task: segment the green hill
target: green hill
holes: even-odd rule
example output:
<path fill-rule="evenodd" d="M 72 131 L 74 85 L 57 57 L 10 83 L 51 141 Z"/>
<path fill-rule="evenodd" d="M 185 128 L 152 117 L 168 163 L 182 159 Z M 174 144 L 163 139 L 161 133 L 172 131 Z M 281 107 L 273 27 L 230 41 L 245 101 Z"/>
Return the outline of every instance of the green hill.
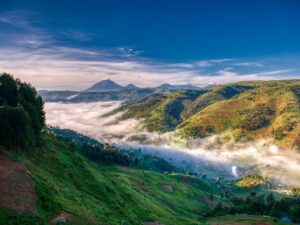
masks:
<path fill-rule="evenodd" d="M 200 96 L 196 99 L 187 105 L 187 106 L 184 110 L 183 114 L 185 118 L 188 118 L 193 115 L 199 111 L 200 111 L 206 107 L 219 101 L 229 99 L 243 92 L 253 88 L 252 86 L 248 85 L 244 85 L 232 84 L 234 85 L 218 86 L 213 88 L 208 92 Z"/>
<path fill-rule="evenodd" d="M 264 81 L 242 82 L 214 87 L 205 92 L 204 90 L 196 96 L 191 97 L 185 93 L 179 92 L 166 95 L 150 96 L 146 100 L 131 103 L 122 107 L 125 112 L 122 119 L 133 117 L 138 118 L 143 118 L 142 123 L 144 127 L 151 131 L 163 132 L 175 130 L 183 137 L 187 138 L 194 137 L 205 137 L 214 134 L 219 134 L 225 132 L 230 131 L 237 140 L 246 139 L 252 140 L 258 138 L 272 138 L 276 144 L 286 147 L 292 148 L 300 145 L 300 80 L 292 80 L 290 81 Z"/>
<path fill-rule="evenodd" d="M 181 134 L 187 137 L 204 137 L 213 134 L 218 134 L 229 130 L 237 140 L 244 138 L 273 138 L 276 143 L 285 147 L 292 147 L 300 144 L 300 104 L 299 99 L 300 81 L 275 81 L 273 82 L 264 82 L 254 88 L 244 92 L 230 99 L 217 102 L 206 107 L 198 112 L 178 126 Z"/>
<path fill-rule="evenodd" d="M 130 103 L 119 110 L 126 110 L 121 119 L 126 119 L 131 117 L 138 118 L 144 118 L 142 125 L 150 131 L 154 131 L 165 132 L 175 129 L 177 125 L 183 121 L 183 112 L 186 106 L 200 96 L 206 92 L 205 90 L 188 90 L 186 91 L 181 91 L 160 95 L 151 96 L 136 102 Z"/>
<path fill-rule="evenodd" d="M 270 192 L 262 186 L 258 186 L 241 189 L 237 188 L 234 183 L 229 183 L 198 178 L 193 176 L 174 173 L 158 173 L 153 171 L 123 166 L 111 162 L 93 163 L 76 151 L 73 144 L 66 144 L 51 133 L 44 133 L 41 138 L 44 146 L 28 153 L 22 153 L 6 152 L 5 160 L 14 163 L 19 163 L 17 167 L 8 166 L 8 163 L 0 166 L 1 171 L 5 171 L 0 176 L 2 190 L 7 184 L 12 188 L 7 192 L 10 196 L 9 202 L 15 202 L 15 204 L 0 205 L 0 224 L 28 225 L 33 224 L 76 224 L 80 225 L 97 224 L 150 224 L 155 221 L 165 225 L 206 224 L 216 216 L 246 212 L 257 216 L 246 217 L 241 221 L 267 221 L 271 224 L 281 224 L 278 219 L 265 219 L 256 215 L 263 212 L 256 204 L 267 204 L 265 198 L 261 195 L 252 197 L 253 190 L 266 196 Z M 294 210 L 299 202 L 288 197 L 287 203 L 282 203 L 283 200 L 273 202 L 274 210 L 274 216 L 288 215 L 293 216 Z M 21 165 L 25 165 L 27 169 L 26 177 L 34 183 L 34 189 L 29 192 L 29 186 L 25 191 L 16 191 L 16 185 L 23 187 L 29 182 L 22 179 L 15 180 L 6 173 L 5 169 L 10 171 L 15 170 L 12 174 L 17 174 Z M 18 204 L 22 204 L 32 207 L 31 211 L 19 209 Z M 226 221 L 237 221 L 236 216 L 227 216 Z M 234 206 L 237 197 L 239 201 L 239 207 Z M 273 211 L 268 212 L 265 205 L 263 211 L 272 214 Z M 0 195 L 0 199 L 5 198 L 7 203 L 7 197 Z M 16 193 L 12 196 L 9 192 Z M 277 195 L 277 199 L 283 198 Z"/>
<path fill-rule="evenodd" d="M 99 221 L 105 224 L 141 224 L 148 221 L 159 221 L 165 224 L 199 224 L 204 219 L 200 216 L 204 214 L 207 207 L 206 203 L 200 201 L 201 197 L 205 198 L 211 194 L 217 195 L 217 188 L 208 182 L 187 178 L 195 181 L 190 184 L 184 183 L 180 175 L 167 175 L 145 170 L 141 170 L 110 164 L 98 164 L 92 163 L 77 153 L 70 147 L 60 142 L 50 135 L 44 135 L 43 140 L 46 144 L 43 148 L 33 153 L 30 157 L 23 155 L 14 155 L 18 161 L 24 163 L 30 172 L 30 176 L 34 182 L 38 198 L 37 202 L 38 216 L 34 217 L 38 224 L 43 224 L 48 223 L 57 215 L 61 212 L 66 212 L 71 215 L 78 224 L 99 224 Z M 33 217 L 28 219 L 28 223 L 22 222 L 22 224 L 32 224 Z M 2 219 L 0 214 L 0 222 L 4 221 L 5 217 L 2 211 Z M 16 218 L 15 222 L 10 224 L 18 224 Z"/>

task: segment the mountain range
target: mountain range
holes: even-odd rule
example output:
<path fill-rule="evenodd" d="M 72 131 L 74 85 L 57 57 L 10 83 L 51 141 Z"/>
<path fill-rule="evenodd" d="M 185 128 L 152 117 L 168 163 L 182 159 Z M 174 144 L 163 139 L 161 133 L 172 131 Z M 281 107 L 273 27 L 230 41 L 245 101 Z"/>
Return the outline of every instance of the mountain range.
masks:
<path fill-rule="evenodd" d="M 133 90 L 142 89 L 131 83 L 125 86 L 122 86 L 113 81 L 109 79 L 105 79 L 107 80 L 103 80 L 93 85 L 89 88 L 83 91 L 84 92 L 107 92 L 116 91 L 129 90 Z M 173 85 L 166 83 L 163 84 L 158 86 L 152 89 L 156 89 L 175 90 L 188 90 L 199 89 L 199 87 L 187 84 L 185 85 Z"/>
<path fill-rule="evenodd" d="M 139 89 L 138 87 L 133 84 L 129 84 L 125 86 L 122 86 L 109 79 L 105 80 L 103 80 L 93 85 L 89 88 L 83 91 L 84 92 L 115 92 L 123 90 L 134 90 Z"/>
<path fill-rule="evenodd" d="M 109 79 L 101 81 L 82 91 L 54 91 L 42 90 L 37 93 L 42 96 L 45 101 L 56 102 L 82 102 L 105 101 L 126 101 L 135 100 L 153 94 L 159 94 L 177 91 L 180 90 L 195 90 L 200 89 L 199 87 L 187 84 L 185 85 L 172 85 L 166 83 L 153 88 L 140 88 L 133 84 L 129 84 L 125 86 L 123 86 Z"/>

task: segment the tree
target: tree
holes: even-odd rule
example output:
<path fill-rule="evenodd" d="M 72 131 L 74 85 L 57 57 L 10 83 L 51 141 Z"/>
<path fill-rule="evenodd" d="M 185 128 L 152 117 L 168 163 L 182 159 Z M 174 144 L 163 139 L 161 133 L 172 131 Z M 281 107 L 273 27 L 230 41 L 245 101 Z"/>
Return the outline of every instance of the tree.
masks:
<path fill-rule="evenodd" d="M 103 148 L 105 151 L 109 151 L 110 149 L 110 145 L 107 143 L 105 143 L 103 147 Z"/>
<path fill-rule="evenodd" d="M 17 79 L 16 80 L 10 75 L 5 73 L 0 75 L 0 144 L 9 149 L 29 149 L 34 147 L 38 143 L 39 143 L 41 131 L 45 124 L 45 114 L 43 108 L 44 104 L 42 98 L 38 96 L 36 90 L 30 84 L 24 83 Z"/>
<path fill-rule="evenodd" d="M 18 107 L 16 108 L 8 106 L 2 106 L 0 109 L 0 143 L 6 147 L 11 148 L 18 148 L 21 146 L 26 148 L 31 147 L 33 143 L 31 138 L 33 131 L 30 126 L 30 118 L 22 108 Z"/>
<path fill-rule="evenodd" d="M 10 75 L 5 73 L 1 75 L 0 76 L 0 105 L 6 105 L 16 107 L 18 102 L 18 97 L 17 99 L 18 93 L 18 89 L 17 84 L 13 77 Z"/>

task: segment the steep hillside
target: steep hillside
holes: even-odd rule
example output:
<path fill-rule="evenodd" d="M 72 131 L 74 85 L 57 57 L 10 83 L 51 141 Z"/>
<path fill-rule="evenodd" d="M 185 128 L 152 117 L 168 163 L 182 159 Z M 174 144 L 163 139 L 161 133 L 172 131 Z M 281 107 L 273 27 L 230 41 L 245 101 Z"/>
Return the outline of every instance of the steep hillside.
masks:
<path fill-rule="evenodd" d="M 298 209 L 299 201 L 293 198 L 287 198 L 278 194 L 274 197 L 263 183 L 253 187 L 240 188 L 235 186 L 235 182 L 230 182 L 202 179 L 193 176 L 174 173 L 161 173 L 118 165 L 108 161 L 104 163 L 93 163 L 77 152 L 74 143 L 66 144 L 51 133 L 43 133 L 43 147 L 36 149 L 29 154 L 23 153 L 6 152 L 0 159 L 2 163 L 0 167 L 2 172 L 0 176 L 1 202 L 7 204 L 0 204 L 0 224 L 17 225 L 68 224 L 83 225 L 104 224 L 115 225 L 124 224 L 132 225 L 136 224 L 147 225 L 153 224 L 168 225 L 181 225 L 212 224 L 216 221 L 222 222 L 221 217 L 213 217 L 226 215 L 226 222 L 235 222 L 239 221 L 245 224 L 249 222 L 258 223 L 264 221 L 270 224 L 286 224 L 275 218 L 259 216 L 263 213 L 277 217 L 289 216 L 295 220 L 299 220 Z M 237 213 L 246 213 L 254 216 L 239 218 L 233 215 Z"/>
<path fill-rule="evenodd" d="M 206 107 L 219 101 L 229 99 L 243 92 L 253 88 L 253 87 L 249 85 L 245 85 L 233 84 L 234 85 L 219 86 L 211 88 L 209 92 L 202 95 L 187 105 L 183 113 L 184 118 L 188 118 Z"/>
<path fill-rule="evenodd" d="M 215 206 L 220 198 L 216 185 L 207 181 L 202 181 L 192 177 L 182 175 L 170 174 L 170 175 L 109 164 L 94 164 L 74 151 L 73 146 L 68 146 L 59 141 L 53 136 L 49 134 L 44 134 L 43 141 L 46 145 L 29 156 L 25 154 L 9 154 L 18 161 L 25 164 L 35 185 L 37 200 L 37 214 L 20 214 L 13 219 L 9 216 L 13 210 L 0 208 L 0 223 L 3 224 L 9 217 L 11 222 L 6 224 L 48 224 L 62 213 L 67 214 L 72 224 L 99 224 L 99 220 L 103 224 L 140 224 L 144 222 L 159 221 L 164 224 L 199 224 L 204 221 L 203 216 L 209 207 Z M 216 200 L 209 204 L 205 201 L 212 194 Z"/>
<path fill-rule="evenodd" d="M 276 142 L 286 147 L 292 147 L 300 144 L 300 108 L 299 99 L 300 81 L 276 81 L 272 82 L 266 82 L 255 87 L 231 99 L 220 101 L 208 106 L 204 108 L 182 123 L 178 128 L 185 137 L 204 137 L 212 134 L 221 133 L 230 130 L 237 139 L 246 138 L 274 138 Z"/>
<path fill-rule="evenodd" d="M 285 147 L 292 148 L 300 145 L 299 128 L 300 130 L 300 105 L 299 101 L 300 91 L 300 81 L 296 80 L 290 81 L 249 81 L 213 87 L 207 90 L 180 92 L 151 96 L 141 101 L 128 104 L 121 108 L 124 112 L 122 119 L 126 119 L 131 117 L 143 119 L 142 126 L 150 131 L 168 132 L 176 129 L 184 138 L 197 137 L 205 137 L 214 134 L 219 134 L 226 131 L 231 131 L 236 140 L 260 138 L 272 138 L 276 143 Z"/>
<path fill-rule="evenodd" d="M 183 121 L 182 113 L 187 105 L 193 101 L 199 96 L 205 93 L 207 91 L 199 90 L 190 90 L 186 91 L 182 91 L 161 95 L 150 96 L 137 102 L 134 102 L 124 106 L 121 110 L 126 110 L 121 119 L 132 118 L 130 117 L 139 118 L 144 118 L 143 122 L 143 126 L 147 128 L 150 131 L 154 131 L 165 132 L 173 130 L 179 124 Z"/>

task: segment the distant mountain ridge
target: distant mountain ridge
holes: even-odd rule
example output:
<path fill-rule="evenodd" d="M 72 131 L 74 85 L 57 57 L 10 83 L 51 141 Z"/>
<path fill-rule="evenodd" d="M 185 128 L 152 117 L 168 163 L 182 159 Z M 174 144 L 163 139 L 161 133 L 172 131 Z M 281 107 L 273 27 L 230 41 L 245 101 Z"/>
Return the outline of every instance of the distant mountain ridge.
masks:
<path fill-rule="evenodd" d="M 192 85 L 188 84 L 178 85 L 172 85 L 167 83 L 163 83 L 165 84 L 160 85 L 157 87 L 156 88 L 164 89 L 173 90 L 193 90 L 200 89 L 199 87 Z"/>
<path fill-rule="evenodd" d="M 96 83 L 89 88 L 83 91 L 84 92 L 102 92 L 113 91 L 132 90 L 142 89 L 144 88 L 140 88 L 135 85 L 131 83 L 125 86 L 123 86 L 109 79 L 107 79 Z M 188 84 L 176 85 L 172 85 L 168 83 L 164 83 L 164 84 L 158 86 L 151 89 L 156 89 L 175 90 L 193 90 L 200 89 L 199 87 L 192 85 Z"/>
<path fill-rule="evenodd" d="M 124 87 L 124 89 L 130 90 L 134 90 L 141 89 L 135 85 L 131 83 L 129 84 Z"/>
<path fill-rule="evenodd" d="M 124 87 L 120 85 L 109 79 L 105 80 L 103 80 L 93 85 L 89 88 L 83 91 L 86 92 L 98 92 L 115 91 L 119 91 L 123 89 Z"/>
<path fill-rule="evenodd" d="M 82 91 L 64 91 L 66 90 L 58 91 L 54 91 L 42 90 L 37 93 L 43 97 L 44 101 L 49 102 L 71 102 L 75 103 L 84 102 L 109 101 L 128 101 L 140 99 L 150 95 L 163 94 L 183 90 L 201 90 L 201 88 L 189 84 L 177 85 L 173 85 L 166 83 L 153 88 L 141 88 L 131 83 L 123 86 L 109 79 L 101 81 L 94 84 L 90 87 Z"/>

